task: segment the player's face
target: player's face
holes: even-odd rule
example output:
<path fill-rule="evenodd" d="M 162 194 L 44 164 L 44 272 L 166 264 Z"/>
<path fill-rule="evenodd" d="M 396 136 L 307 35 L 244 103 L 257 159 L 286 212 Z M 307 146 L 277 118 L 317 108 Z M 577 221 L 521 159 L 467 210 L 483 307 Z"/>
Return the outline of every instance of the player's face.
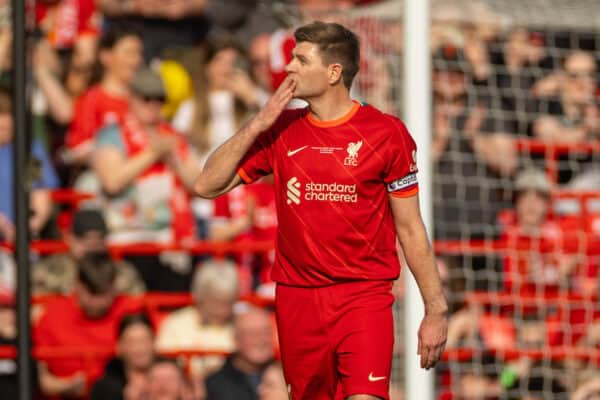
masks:
<path fill-rule="evenodd" d="M 296 88 L 294 93 L 294 97 L 306 100 L 319 96 L 326 92 L 329 86 L 329 82 L 328 78 L 329 72 L 328 66 L 324 65 L 319 50 L 318 45 L 310 42 L 299 42 L 294 49 L 292 55 L 292 59 L 286 67 L 286 71 L 291 78 L 296 82 Z"/>

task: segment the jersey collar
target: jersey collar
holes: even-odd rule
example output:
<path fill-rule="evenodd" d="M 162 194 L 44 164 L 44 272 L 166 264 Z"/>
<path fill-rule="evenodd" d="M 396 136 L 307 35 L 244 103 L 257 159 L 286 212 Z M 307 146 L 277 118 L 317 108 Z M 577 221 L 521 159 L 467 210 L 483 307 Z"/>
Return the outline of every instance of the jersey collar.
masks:
<path fill-rule="evenodd" d="M 328 128 L 338 126 L 343 124 L 347 122 L 356 114 L 359 109 L 361 105 L 358 101 L 352 100 L 354 104 L 352 108 L 344 115 L 334 120 L 322 121 L 315 118 L 311 113 L 307 113 L 307 120 L 313 125 L 322 128 Z"/>

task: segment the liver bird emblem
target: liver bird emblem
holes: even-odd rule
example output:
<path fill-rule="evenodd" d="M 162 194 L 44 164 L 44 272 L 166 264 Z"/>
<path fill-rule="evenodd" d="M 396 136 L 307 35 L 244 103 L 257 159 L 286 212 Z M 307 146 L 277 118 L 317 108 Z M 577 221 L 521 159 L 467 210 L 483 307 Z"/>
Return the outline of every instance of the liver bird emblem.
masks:
<path fill-rule="evenodd" d="M 353 159 L 356 159 L 358 155 L 358 152 L 361 147 L 363 143 L 362 140 L 355 143 L 350 142 L 347 147 L 348 156 Z"/>

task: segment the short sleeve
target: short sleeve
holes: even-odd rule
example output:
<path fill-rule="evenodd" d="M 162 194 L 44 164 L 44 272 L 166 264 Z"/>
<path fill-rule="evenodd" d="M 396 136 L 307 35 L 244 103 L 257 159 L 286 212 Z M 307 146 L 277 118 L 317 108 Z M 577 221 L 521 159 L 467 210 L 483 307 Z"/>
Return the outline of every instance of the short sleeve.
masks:
<path fill-rule="evenodd" d="M 115 147 L 124 153 L 125 149 L 125 145 L 122 138 L 119 126 L 115 124 L 107 126 L 99 131 L 96 137 L 96 148 L 109 147 Z"/>
<path fill-rule="evenodd" d="M 299 109 L 285 110 L 276 121 L 271 128 L 260 134 L 242 160 L 238 165 L 238 174 L 245 183 L 251 183 L 263 176 L 273 173 L 275 147 L 280 136 L 284 132 L 297 120 L 302 117 L 308 112 L 308 108 Z"/>
<path fill-rule="evenodd" d="M 273 169 L 273 155 L 274 135 L 272 129 L 264 132 L 259 136 L 241 161 L 238 166 L 238 174 L 246 184 L 254 182 L 261 177 L 272 173 Z"/>
<path fill-rule="evenodd" d="M 83 93 L 75 102 L 74 109 L 75 110 L 73 119 L 65 137 L 65 141 L 68 148 L 72 150 L 89 143 L 93 139 L 94 133 L 98 126 L 96 111 L 96 105 L 91 91 Z"/>
<path fill-rule="evenodd" d="M 386 116 L 391 120 L 391 124 L 394 128 L 388 140 L 385 164 L 384 181 L 387 190 L 391 195 L 399 197 L 410 197 L 418 192 L 417 167 L 417 157 L 416 144 L 405 126 L 400 120 L 394 117 Z"/>

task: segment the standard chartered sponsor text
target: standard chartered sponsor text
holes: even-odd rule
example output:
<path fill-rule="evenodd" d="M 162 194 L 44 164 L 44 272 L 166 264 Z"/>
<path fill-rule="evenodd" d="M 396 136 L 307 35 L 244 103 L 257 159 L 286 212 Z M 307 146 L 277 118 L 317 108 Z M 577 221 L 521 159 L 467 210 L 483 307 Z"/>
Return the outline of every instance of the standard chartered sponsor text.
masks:
<path fill-rule="evenodd" d="M 347 202 L 356 203 L 358 200 L 358 195 L 356 192 L 356 184 L 351 185 L 347 185 L 335 183 L 318 183 L 310 182 L 305 185 L 304 199 L 308 201 L 319 201 L 342 202 Z"/>

